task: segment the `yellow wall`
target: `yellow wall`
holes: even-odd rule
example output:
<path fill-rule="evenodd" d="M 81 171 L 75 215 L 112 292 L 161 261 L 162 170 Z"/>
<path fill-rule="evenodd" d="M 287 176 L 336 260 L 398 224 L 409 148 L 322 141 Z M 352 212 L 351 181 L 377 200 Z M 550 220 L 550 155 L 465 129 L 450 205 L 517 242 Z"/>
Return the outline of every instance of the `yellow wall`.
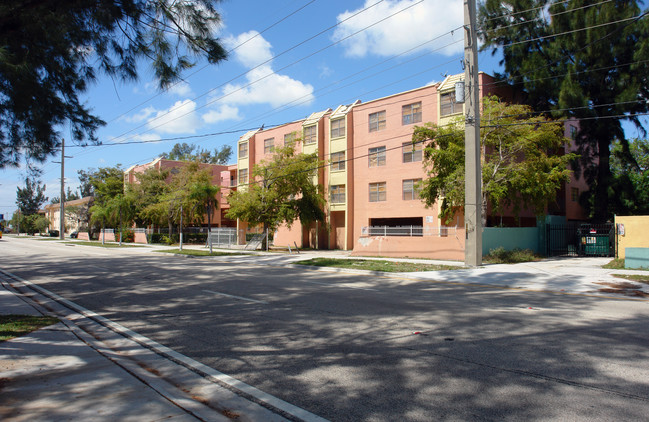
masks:
<path fill-rule="evenodd" d="M 649 237 L 647 234 L 649 231 L 649 216 L 615 216 L 616 230 L 618 229 L 618 224 L 624 224 L 624 235 L 621 235 L 618 230 L 616 256 L 621 259 L 625 259 L 625 248 L 630 247 L 645 247 L 649 248 Z"/>

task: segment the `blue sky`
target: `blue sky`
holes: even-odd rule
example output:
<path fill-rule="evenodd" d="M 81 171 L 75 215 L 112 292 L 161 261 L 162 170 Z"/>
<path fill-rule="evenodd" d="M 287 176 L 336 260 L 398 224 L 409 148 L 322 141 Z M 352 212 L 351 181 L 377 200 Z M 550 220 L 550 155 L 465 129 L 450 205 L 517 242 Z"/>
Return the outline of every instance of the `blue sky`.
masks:
<path fill-rule="evenodd" d="M 125 168 L 152 160 L 179 142 L 195 143 L 210 150 L 227 144 L 234 147 L 240 135 L 263 124 L 267 127 L 302 118 L 314 112 L 359 100 L 366 101 L 440 81 L 448 74 L 462 73 L 463 41 L 463 6 L 461 0 L 305 0 L 245 1 L 225 0 L 221 5 L 223 24 L 217 33 L 231 52 L 229 59 L 217 65 L 207 66 L 202 61 L 186 74 L 183 81 L 162 93 L 158 91 L 150 68 L 142 66 L 139 81 L 124 83 L 103 77 L 85 95 L 87 103 L 108 124 L 98 132 L 102 143 L 120 143 L 115 146 L 76 147 L 67 142 L 65 171 L 66 184 L 75 190 L 78 186 L 77 170 L 120 165 Z M 21 169 L 4 169 L 0 175 L 0 211 L 8 219 L 15 210 L 16 187 L 24 184 L 25 172 Z M 42 166 L 47 197 L 59 196 L 60 176 L 59 157 L 53 157 Z M 497 62 L 488 52 L 479 57 L 480 70 L 491 73 L 499 69 Z M 164 139 L 216 133 L 232 133 L 179 140 Z M 163 140 L 155 143 L 127 144 L 125 142 Z M 62 137 L 69 140 L 69 129 L 61 129 Z"/>

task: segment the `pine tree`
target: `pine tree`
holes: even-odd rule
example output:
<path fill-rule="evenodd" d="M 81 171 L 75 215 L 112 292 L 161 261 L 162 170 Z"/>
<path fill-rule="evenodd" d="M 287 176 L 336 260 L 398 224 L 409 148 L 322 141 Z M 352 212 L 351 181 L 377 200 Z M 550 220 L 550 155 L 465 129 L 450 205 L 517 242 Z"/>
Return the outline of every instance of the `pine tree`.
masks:
<path fill-rule="evenodd" d="M 483 49 L 502 50 L 505 73 L 500 76 L 516 87 L 525 90 L 527 102 L 539 111 L 554 110 L 554 115 L 578 119 L 580 128 L 576 138 L 584 174 L 591 187 L 591 198 L 587 202 L 593 205 L 593 220 L 602 221 L 611 217 L 611 195 L 610 146 L 617 139 L 627 151 L 628 145 L 621 122 L 626 119 L 643 130 L 638 114 L 649 112 L 649 104 L 646 100 L 649 92 L 649 21 L 635 0 L 594 1 L 586 0 L 572 0 L 557 2 L 546 0 L 488 0 L 480 7 L 480 22 L 482 30 Z"/>
<path fill-rule="evenodd" d="M 213 34 L 221 19 L 215 8 L 217 0 L 174 1 L 170 0 L 45 0 L 33 1 L 3 0 L 0 4 L 0 168 L 11 165 L 16 166 L 24 155 L 31 160 L 42 161 L 57 150 L 61 143 L 56 127 L 64 122 L 71 124 L 73 140 L 79 143 L 97 142 L 96 130 L 105 123 L 80 101 L 79 97 L 101 72 L 121 80 L 135 80 L 142 59 L 150 63 L 161 88 L 166 87 L 179 78 L 182 71 L 194 65 L 192 56 L 204 56 L 211 64 L 225 59 L 225 51 Z"/>

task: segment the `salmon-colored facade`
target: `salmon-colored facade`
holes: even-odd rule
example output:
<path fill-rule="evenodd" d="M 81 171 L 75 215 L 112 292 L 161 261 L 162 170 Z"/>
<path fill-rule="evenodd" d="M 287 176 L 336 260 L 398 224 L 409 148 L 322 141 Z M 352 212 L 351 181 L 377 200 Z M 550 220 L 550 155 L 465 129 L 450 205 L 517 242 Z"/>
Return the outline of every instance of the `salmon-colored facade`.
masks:
<path fill-rule="evenodd" d="M 272 156 L 272 146 L 284 142 L 285 137 L 297 136 L 303 139 L 298 148 L 307 153 L 317 151 L 320 158 L 329 164 L 318 171 L 316 182 L 325 189 L 327 223 L 304 227 L 297 222 L 290 227 L 280 227 L 274 235 L 274 245 L 351 250 L 353 255 L 400 256 L 463 260 L 464 256 L 464 221 L 460 212 L 449 226 L 440 222 L 438 206 L 426 208 L 417 195 L 417 183 L 427 176 L 422 164 L 423 154 L 422 145 L 412 145 L 413 127 L 429 122 L 443 125 L 464 115 L 464 105 L 455 102 L 455 83 L 463 79 L 463 75 L 448 76 L 443 82 L 415 89 L 364 103 L 360 101 L 315 113 L 307 118 L 270 129 L 250 132 L 241 137 L 238 144 L 238 158 L 239 184 L 244 173 L 246 184 L 255 165 Z M 499 89 L 494 78 L 481 72 L 479 76 L 483 95 L 499 95 L 506 101 L 515 101 L 515 95 L 509 87 Z M 560 211 L 570 219 L 581 218 L 579 204 L 566 201 Z M 581 182 L 574 180 L 561 193 L 567 200 Z M 534 219 L 534 213 L 526 211 L 520 216 Z M 245 222 L 238 222 L 239 229 L 246 229 Z"/>
<path fill-rule="evenodd" d="M 225 215 L 229 209 L 227 198 L 231 190 L 236 189 L 236 183 L 237 165 L 220 165 L 216 164 L 200 163 L 200 169 L 209 171 L 213 185 L 220 186 L 220 190 L 217 196 L 218 206 L 213 212 L 211 221 L 213 227 L 236 227 L 236 222 L 227 218 Z M 184 161 L 180 161 L 157 158 L 154 161 L 140 165 L 135 165 L 124 171 L 124 184 L 137 183 L 137 175 L 143 173 L 150 168 L 154 168 L 160 171 L 169 170 L 168 182 L 174 172 L 191 163 Z M 207 225 L 207 215 L 204 221 L 204 225 Z"/>

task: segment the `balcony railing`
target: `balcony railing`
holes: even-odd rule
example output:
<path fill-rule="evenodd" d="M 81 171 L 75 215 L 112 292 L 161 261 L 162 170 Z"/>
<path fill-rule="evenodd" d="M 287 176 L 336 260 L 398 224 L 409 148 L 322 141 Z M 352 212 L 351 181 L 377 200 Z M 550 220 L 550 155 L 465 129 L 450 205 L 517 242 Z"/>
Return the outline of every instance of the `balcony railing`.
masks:
<path fill-rule="evenodd" d="M 396 236 L 411 237 L 434 236 L 447 236 L 451 234 L 456 234 L 457 228 L 455 227 L 433 227 L 411 226 L 399 226 L 395 227 L 391 226 L 366 226 L 362 228 L 361 236 L 367 237 L 376 236 Z"/>

